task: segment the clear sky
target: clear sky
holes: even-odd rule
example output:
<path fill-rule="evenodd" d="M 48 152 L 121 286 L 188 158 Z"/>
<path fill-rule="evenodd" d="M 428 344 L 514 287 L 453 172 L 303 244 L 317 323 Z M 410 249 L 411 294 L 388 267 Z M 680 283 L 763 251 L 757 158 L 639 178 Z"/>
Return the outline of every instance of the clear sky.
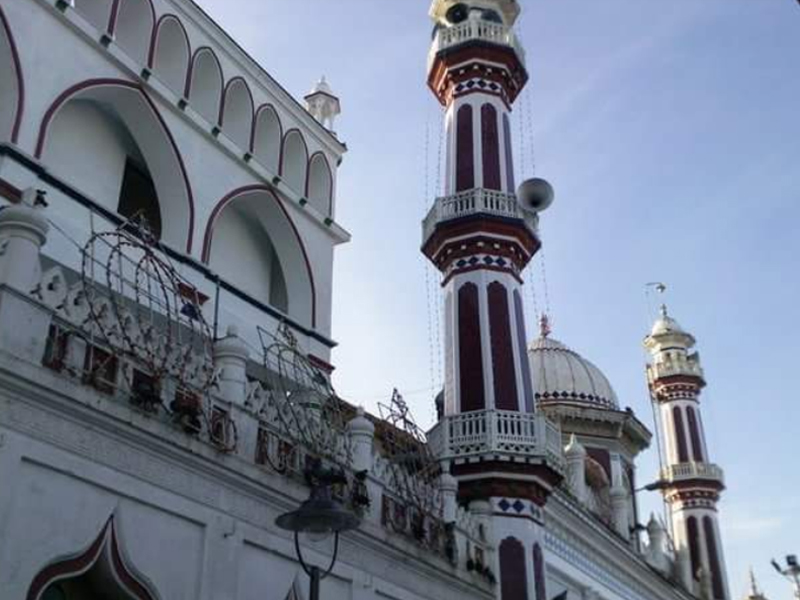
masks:
<path fill-rule="evenodd" d="M 666 281 L 671 314 L 696 335 L 708 381 L 702 409 L 712 459 L 725 468 L 728 486 L 720 510 L 732 595 L 742 597 L 750 564 L 771 600 L 788 599 L 792 590 L 769 568 L 769 558 L 800 551 L 800 471 L 798 464 L 800 409 L 797 299 L 800 288 L 800 6 L 796 0 L 525 0 L 519 29 L 527 51 L 531 79 L 513 120 L 519 176 L 535 173 L 553 182 L 557 201 L 542 217 L 543 250 L 529 275 L 539 309 L 549 302 L 555 336 L 595 362 L 609 377 L 624 405 L 629 405 L 652 428 L 652 417 L 644 378 L 642 340 L 654 315 L 643 293 L 646 281 Z M 335 382 L 342 397 L 373 410 L 398 386 L 424 426 L 432 423 L 432 392 L 441 378 L 437 277 L 419 254 L 421 220 L 435 194 L 442 114 L 425 85 L 425 62 L 430 40 L 427 0 L 200 0 L 200 4 L 293 95 L 301 97 L 323 72 L 341 98 L 344 111 L 336 129 L 350 149 L 340 170 L 337 220 L 353 234 L 353 242 L 337 249 L 334 298 Z M 640 482 L 654 479 L 658 460 L 654 448 L 639 463 Z M 534 294 L 527 294 L 530 338 L 534 331 Z M 658 498 L 649 493 L 640 499 L 647 510 L 660 508 Z"/>

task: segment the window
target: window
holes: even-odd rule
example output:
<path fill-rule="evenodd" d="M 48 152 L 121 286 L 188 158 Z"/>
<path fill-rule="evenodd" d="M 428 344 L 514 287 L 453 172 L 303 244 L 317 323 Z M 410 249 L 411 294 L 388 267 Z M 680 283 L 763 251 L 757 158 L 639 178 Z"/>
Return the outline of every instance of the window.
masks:
<path fill-rule="evenodd" d="M 162 228 L 161 216 L 158 199 L 153 181 L 146 168 L 138 165 L 130 158 L 126 161 L 117 213 L 134 221 L 141 219 L 145 221 L 147 226 L 156 239 L 160 239 Z"/>

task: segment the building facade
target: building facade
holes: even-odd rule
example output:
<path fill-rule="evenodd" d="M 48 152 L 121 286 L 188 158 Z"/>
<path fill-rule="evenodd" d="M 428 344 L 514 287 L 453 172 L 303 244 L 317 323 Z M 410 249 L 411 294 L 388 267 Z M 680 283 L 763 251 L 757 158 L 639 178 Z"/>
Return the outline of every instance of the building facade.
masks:
<path fill-rule="evenodd" d="M 705 383 L 692 347 L 694 339 L 665 314 L 645 341 L 654 358 L 647 371 L 669 457 L 658 483 L 672 509 L 672 523 L 638 526 L 636 456 L 650 444 L 651 432 L 628 410 L 621 410 L 612 386 L 596 366 L 553 338 L 546 319 L 530 344 L 523 317 L 521 272 L 539 250 L 539 214 L 553 198 L 545 181 L 515 182 L 509 113 L 529 78 L 523 50 L 513 30 L 521 7 L 513 0 L 434 1 L 429 12 L 436 28 L 428 64 L 428 85 L 445 109 L 447 140 L 444 192 L 423 222 L 423 252 L 443 274 L 446 375 L 439 421 L 426 435 L 415 425 L 400 394 L 373 416 L 336 397 L 330 385 L 332 263 L 335 248 L 350 236 L 336 219 L 336 171 L 347 149 L 333 130 L 341 104 L 324 78 L 298 103 L 190 0 L 0 0 L 0 538 L 0 598 L 13 600 L 134 599 L 306 599 L 310 589 L 296 552 L 323 567 L 337 550 L 331 539 L 293 538 L 274 521 L 307 497 L 312 465 L 324 464 L 342 475 L 331 492 L 361 523 L 342 537 L 333 571 L 322 583 L 325 598 L 550 600 L 555 597 L 625 600 L 701 597 L 728 600 L 728 589 L 715 509 L 723 473 L 709 461 L 699 419 L 698 392 Z"/>

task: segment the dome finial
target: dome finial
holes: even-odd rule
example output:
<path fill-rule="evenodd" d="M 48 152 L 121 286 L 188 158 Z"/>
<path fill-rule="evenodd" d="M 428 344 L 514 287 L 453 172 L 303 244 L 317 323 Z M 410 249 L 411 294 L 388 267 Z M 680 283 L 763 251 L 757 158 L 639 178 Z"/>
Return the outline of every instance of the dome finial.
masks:
<path fill-rule="evenodd" d="M 663 319 L 664 318 L 668 318 L 668 311 L 666 303 L 662 303 L 660 307 L 660 313 Z"/>
<path fill-rule="evenodd" d="M 540 331 L 540 338 L 547 338 L 552 332 L 549 316 L 544 312 L 539 319 Z"/>
<path fill-rule="evenodd" d="M 754 598 L 760 595 L 757 584 L 757 583 L 752 565 L 749 570 L 751 594 Z"/>

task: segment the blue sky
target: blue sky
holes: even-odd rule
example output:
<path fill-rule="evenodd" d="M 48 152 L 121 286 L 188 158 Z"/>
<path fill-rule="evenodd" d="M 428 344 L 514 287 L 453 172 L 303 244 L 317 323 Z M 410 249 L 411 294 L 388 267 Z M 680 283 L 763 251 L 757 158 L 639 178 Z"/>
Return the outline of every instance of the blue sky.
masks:
<path fill-rule="evenodd" d="M 800 7 L 795 0 L 525 0 L 519 30 L 527 50 L 531 80 L 513 120 L 519 175 L 535 172 L 554 183 L 557 202 L 542 216 L 543 251 L 529 275 L 539 308 L 545 305 L 544 278 L 556 337 L 591 359 L 608 375 L 620 398 L 650 426 L 652 419 L 644 378 L 642 341 L 654 314 L 644 295 L 644 283 L 655 280 L 668 282 L 667 300 L 675 317 L 696 335 L 709 384 L 703 396 L 703 413 L 712 459 L 725 468 L 729 488 L 722 503 L 721 516 L 732 593 L 740 597 L 751 564 L 771 600 L 790 597 L 790 587 L 769 568 L 769 558 L 800 551 L 800 482 L 797 465 L 800 400 L 797 389 L 800 224 Z M 441 114 L 425 84 L 425 63 L 430 37 L 427 0 L 201 0 L 201 4 L 291 93 L 301 97 L 323 72 L 342 99 L 344 112 L 336 128 L 350 149 L 340 170 L 337 218 L 353 235 L 353 242 L 337 250 L 334 313 L 336 384 L 343 397 L 372 409 L 398 386 L 426 426 L 433 419 L 431 384 L 441 378 L 435 278 L 419 253 L 420 221 L 435 193 Z M 658 465 L 654 449 L 640 460 L 640 482 L 654 477 Z M 529 335 L 533 335 L 534 295 L 528 293 Z M 651 494 L 641 500 L 648 509 L 659 509 L 659 499 Z"/>

